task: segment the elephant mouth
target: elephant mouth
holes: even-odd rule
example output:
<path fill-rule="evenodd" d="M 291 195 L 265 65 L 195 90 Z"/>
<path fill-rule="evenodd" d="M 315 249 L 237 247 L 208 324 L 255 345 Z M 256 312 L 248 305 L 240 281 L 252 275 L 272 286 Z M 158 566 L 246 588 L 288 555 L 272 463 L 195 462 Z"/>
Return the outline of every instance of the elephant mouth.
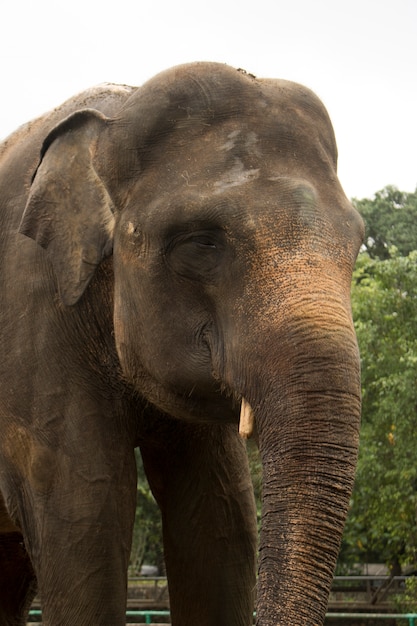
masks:
<path fill-rule="evenodd" d="M 160 384 L 155 384 L 152 388 L 148 388 L 147 399 L 159 409 L 181 420 L 205 423 L 223 423 L 242 424 L 242 438 L 250 438 L 253 428 L 253 417 L 251 418 L 252 409 L 246 400 L 238 398 L 232 393 L 224 389 L 200 389 L 196 387 L 187 392 L 177 388 L 173 389 L 164 386 L 162 392 Z"/>

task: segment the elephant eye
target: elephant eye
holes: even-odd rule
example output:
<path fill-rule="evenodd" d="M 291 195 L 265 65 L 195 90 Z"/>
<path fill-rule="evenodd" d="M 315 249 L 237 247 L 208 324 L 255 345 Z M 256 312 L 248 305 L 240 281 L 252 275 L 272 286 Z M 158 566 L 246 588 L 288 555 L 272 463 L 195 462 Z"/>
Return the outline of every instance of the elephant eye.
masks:
<path fill-rule="evenodd" d="M 207 237 L 202 236 L 200 237 L 195 237 L 194 242 L 196 246 L 201 248 L 202 249 L 207 248 L 212 249 L 216 249 L 217 247 L 216 243 L 211 239 Z"/>
<path fill-rule="evenodd" d="M 225 247 L 224 236 L 218 232 L 208 233 L 193 233 L 182 236 L 175 240 L 169 251 L 168 256 L 169 264 L 176 273 L 189 278 L 195 279 L 212 280 L 219 269 L 224 253 Z"/>

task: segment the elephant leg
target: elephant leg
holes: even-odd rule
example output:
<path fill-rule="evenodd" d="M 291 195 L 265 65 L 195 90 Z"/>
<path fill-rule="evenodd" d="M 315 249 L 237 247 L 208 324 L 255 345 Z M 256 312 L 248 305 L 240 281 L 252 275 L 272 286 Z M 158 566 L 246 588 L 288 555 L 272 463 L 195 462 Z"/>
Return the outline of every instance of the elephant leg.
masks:
<path fill-rule="evenodd" d="M 172 624 L 178 626 L 249 626 L 252 622 L 255 581 L 255 557 L 257 541 L 256 517 L 253 493 L 245 447 L 237 434 L 235 426 L 199 425 L 159 419 L 158 424 L 145 444 L 141 444 L 141 451 L 146 474 L 162 513 L 165 558 L 168 578 Z"/>
<path fill-rule="evenodd" d="M 27 445 L 30 449 L 30 471 L 24 482 L 15 489 L 16 498 L 13 502 L 37 578 L 42 608 L 44 626 L 120 626 L 125 623 L 127 575 L 136 498 L 136 467 L 133 447 L 119 444 L 117 433 L 108 438 L 112 445 L 105 448 L 98 431 L 94 439 L 85 425 L 83 441 L 80 437 L 68 443 L 68 439 L 55 449 L 35 445 L 28 437 Z"/>

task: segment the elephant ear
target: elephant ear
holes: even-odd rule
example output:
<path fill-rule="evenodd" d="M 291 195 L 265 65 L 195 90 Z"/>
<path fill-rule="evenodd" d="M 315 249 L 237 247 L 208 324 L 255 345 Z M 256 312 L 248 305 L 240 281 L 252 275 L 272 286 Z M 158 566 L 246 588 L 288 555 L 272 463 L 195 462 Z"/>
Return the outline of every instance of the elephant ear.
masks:
<path fill-rule="evenodd" d="M 18 232 L 33 239 L 46 250 L 56 275 L 60 297 L 64 304 L 73 305 L 78 301 L 92 278 L 99 263 L 112 253 L 114 220 L 112 201 L 103 182 L 94 167 L 94 159 L 100 135 L 107 126 L 108 119 L 96 110 L 85 109 L 68 117 L 50 132 L 43 145 L 40 162 L 33 178 L 28 199 Z"/>

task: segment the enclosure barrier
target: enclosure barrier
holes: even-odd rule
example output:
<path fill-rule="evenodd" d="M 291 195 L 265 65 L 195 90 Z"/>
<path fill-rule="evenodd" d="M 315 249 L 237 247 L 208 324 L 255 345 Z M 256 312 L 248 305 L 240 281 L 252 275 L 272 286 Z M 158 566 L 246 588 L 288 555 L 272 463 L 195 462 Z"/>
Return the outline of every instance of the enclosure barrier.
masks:
<path fill-rule="evenodd" d="M 150 624 L 154 623 L 152 620 L 153 617 L 166 617 L 170 615 L 170 611 L 166 610 L 126 610 L 126 619 L 140 617 L 145 617 L 145 624 Z M 29 611 L 29 618 L 41 618 L 42 612 L 40 609 L 34 609 Z"/>
<path fill-rule="evenodd" d="M 371 619 L 375 620 L 394 619 L 401 619 L 408 620 L 408 626 L 417 626 L 417 613 L 400 614 L 398 613 L 383 614 L 373 613 L 337 613 L 333 612 L 325 614 L 327 619 Z M 127 618 L 145 617 L 145 624 L 153 624 L 152 617 L 164 617 L 169 616 L 170 612 L 167 610 L 129 610 L 125 613 Z M 41 610 L 31 610 L 29 616 L 39 618 L 41 615 Z"/>
<path fill-rule="evenodd" d="M 341 613 L 334 612 L 325 614 L 327 619 L 370 619 L 374 620 L 395 619 L 399 619 L 408 620 L 408 626 L 417 626 L 417 613 L 409 613 L 405 614 L 393 613 L 388 613 L 384 614 L 380 613 Z"/>

